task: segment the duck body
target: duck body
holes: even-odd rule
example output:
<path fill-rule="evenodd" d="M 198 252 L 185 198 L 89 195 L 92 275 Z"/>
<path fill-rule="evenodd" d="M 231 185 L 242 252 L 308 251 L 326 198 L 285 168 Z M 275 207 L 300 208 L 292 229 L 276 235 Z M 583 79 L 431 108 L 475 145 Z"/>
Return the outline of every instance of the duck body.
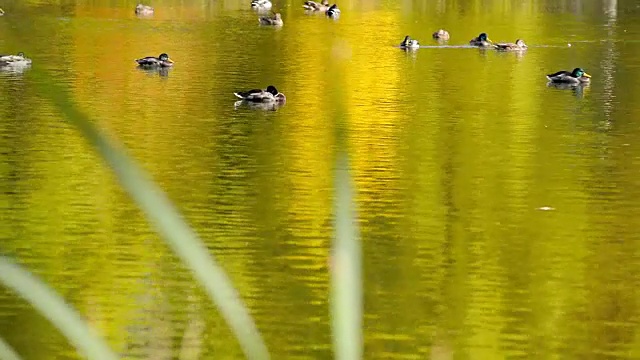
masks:
<path fill-rule="evenodd" d="M 450 36 L 449 32 L 443 29 L 439 29 L 439 30 L 433 33 L 432 36 L 435 39 L 445 40 L 449 40 Z"/>
<path fill-rule="evenodd" d="M 547 79 L 552 83 L 561 84 L 579 84 L 586 83 L 590 82 L 591 75 L 587 74 L 582 68 L 576 68 L 572 71 L 559 71 L 555 73 L 546 75 Z"/>
<path fill-rule="evenodd" d="M 27 66 L 32 64 L 32 60 L 26 57 L 23 52 L 20 52 L 16 55 L 0 55 L 0 66 L 4 67 L 13 66 Z"/>
<path fill-rule="evenodd" d="M 480 33 L 479 36 L 470 40 L 469 44 L 473 46 L 482 47 L 492 47 L 494 46 L 492 42 L 488 37 L 489 36 L 485 33 Z"/>
<path fill-rule="evenodd" d="M 334 18 L 334 19 L 339 17 L 341 13 L 340 9 L 338 9 L 337 4 L 333 4 L 327 9 L 325 13 L 327 17 Z"/>
<path fill-rule="evenodd" d="M 273 102 L 278 103 L 282 103 L 286 101 L 286 97 L 276 89 L 274 85 L 269 85 L 265 90 L 259 89 L 254 89 L 246 91 L 242 91 L 234 92 L 235 96 L 244 101 L 256 103 L 269 103 Z"/>
<path fill-rule="evenodd" d="M 280 13 L 276 13 L 273 17 L 265 16 L 259 18 L 259 23 L 262 25 L 279 26 L 283 26 L 283 21 Z"/>
<path fill-rule="evenodd" d="M 308 11 L 319 12 L 325 12 L 329 9 L 329 5 L 328 0 L 322 0 L 320 3 L 310 0 L 304 2 L 303 7 L 304 9 Z"/>
<path fill-rule="evenodd" d="M 135 13 L 139 15 L 150 15 L 154 13 L 154 9 L 153 7 L 141 4 L 137 4 L 136 8 L 135 9 Z"/>
<path fill-rule="evenodd" d="M 135 60 L 140 67 L 152 68 L 157 67 L 169 67 L 173 66 L 174 62 L 169 57 L 166 53 L 161 53 L 158 57 L 154 57 L 150 56 L 138 59 Z"/>
<path fill-rule="evenodd" d="M 272 4 L 270 0 L 252 0 L 251 5 L 252 8 L 258 10 L 269 10 L 272 8 Z"/>
<path fill-rule="evenodd" d="M 406 35 L 404 39 L 400 44 L 400 47 L 406 49 L 416 49 L 420 47 L 418 40 L 414 39 L 411 39 L 409 35 Z"/>
<path fill-rule="evenodd" d="M 497 50 L 506 51 L 520 51 L 527 50 L 528 47 L 522 39 L 517 39 L 515 43 L 495 43 L 494 45 Z"/>

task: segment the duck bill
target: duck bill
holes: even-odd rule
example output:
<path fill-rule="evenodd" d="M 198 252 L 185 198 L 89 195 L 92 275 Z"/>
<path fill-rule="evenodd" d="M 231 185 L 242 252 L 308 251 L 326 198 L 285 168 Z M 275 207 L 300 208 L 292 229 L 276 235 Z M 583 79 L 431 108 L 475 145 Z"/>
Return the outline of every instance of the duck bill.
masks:
<path fill-rule="evenodd" d="M 171 59 L 169 58 L 168 57 L 167 62 L 172 63 L 173 63 L 175 62 Z"/>
<path fill-rule="evenodd" d="M 587 74 L 588 73 L 583 73 L 582 77 L 591 78 L 591 75 Z"/>

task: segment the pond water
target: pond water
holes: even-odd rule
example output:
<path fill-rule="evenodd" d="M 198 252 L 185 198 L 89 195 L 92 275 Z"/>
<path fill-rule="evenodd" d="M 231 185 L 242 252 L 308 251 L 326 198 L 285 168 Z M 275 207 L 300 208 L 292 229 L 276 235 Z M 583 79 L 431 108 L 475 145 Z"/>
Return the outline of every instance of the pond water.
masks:
<path fill-rule="evenodd" d="M 53 80 L 67 88 L 79 107 L 122 143 L 165 190 L 228 273 L 254 317 L 274 359 L 332 359 L 328 296 L 328 254 L 332 237 L 333 172 L 338 129 L 344 126 L 357 196 L 364 258 L 364 350 L 366 359 L 497 359 L 514 358 L 610 359 L 640 357 L 640 143 L 639 108 L 636 103 L 640 71 L 640 8 L 634 0 L 556 1 L 352 1 L 339 3 L 343 15 L 336 21 L 302 12 L 301 1 L 274 0 L 284 20 L 283 28 L 261 27 L 248 1 L 154 1 L 155 16 L 144 18 L 134 16 L 135 1 L 5 1 L 0 22 L 0 53 L 24 52 L 34 60 L 30 70 L 0 73 L 0 252 L 11 256 L 44 279 L 74 305 L 125 359 L 241 359 L 239 344 L 193 278 L 151 228 L 108 169 L 80 135 L 36 89 L 35 67 L 47 71 Z M 0 286 L 0 335 L 26 359 L 79 359 L 69 342 L 28 304 Z M 263 87 L 273 83 L 288 98 L 275 112 L 234 106 L 233 91 Z M 568 89 L 549 88 L 544 74 L 582 67 L 593 77 L 590 86 Z M 530 48 L 524 53 L 501 53 L 462 46 L 482 31 L 495 41 L 525 40 Z M 140 71 L 133 59 L 167 52 L 176 64 L 166 72 Z M 396 47 L 407 33 L 427 47 L 406 53 Z M 448 46 L 440 46 L 430 35 L 441 27 L 452 33 Z"/>

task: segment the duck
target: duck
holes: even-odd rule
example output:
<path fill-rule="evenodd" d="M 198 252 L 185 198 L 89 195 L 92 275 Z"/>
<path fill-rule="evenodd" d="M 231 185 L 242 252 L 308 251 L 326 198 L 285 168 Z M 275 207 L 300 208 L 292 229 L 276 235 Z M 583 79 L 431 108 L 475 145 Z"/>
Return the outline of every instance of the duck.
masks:
<path fill-rule="evenodd" d="M 270 0 L 252 0 L 251 5 L 251 6 L 253 9 L 262 10 L 269 10 L 272 8 L 272 4 Z"/>
<path fill-rule="evenodd" d="M 319 3 L 311 0 L 308 0 L 304 2 L 303 7 L 305 10 L 311 11 L 326 12 L 329 8 L 329 4 L 328 0 L 323 0 Z"/>
<path fill-rule="evenodd" d="M 259 23 L 262 25 L 283 26 L 283 21 L 280 13 L 274 13 L 276 14 L 272 17 L 267 16 L 259 17 Z"/>
<path fill-rule="evenodd" d="M 450 36 L 449 32 L 443 29 L 439 29 L 439 30 L 433 33 L 432 36 L 434 39 L 449 40 Z"/>
<path fill-rule="evenodd" d="M 246 91 L 242 91 L 234 92 L 235 96 L 244 101 L 251 102 L 263 103 L 272 102 L 282 103 L 286 101 L 285 95 L 278 91 L 275 86 L 269 85 L 265 90 L 259 89 L 255 89 Z"/>
<path fill-rule="evenodd" d="M 403 41 L 401 42 L 400 47 L 406 49 L 415 49 L 420 47 L 418 40 L 412 39 L 411 39 L 409 35 L 406 35 Z"/>
<path fill-rule="evenodd" d="M 333 4 L 327 9 L 325 13 L 328 17 L 332 18 L 336 18 L 339 17 L 341 12 L 339 8 L 338 10 L 337 4 Z"/>
<path fill-rule="evenodd" d="M 140 65 L 138 66 L 150 68 L 155 67 L 170 67 L 174 65 L 174 61 L 169 58 L 168 54 L 162 52 L 158 57 L 154 57 L 150 56 L 134 60 Z"/>
<path fill-rule="evenodd" d="M 505 51 L 519 51 L 526 50 L 528 47 L 522 39 L 518 39 L 513 43 L 495 43 L 494 45 L 495 49 Z"/>
<path fill-rule="evenodd" d="M 20 52 L 15 55 L 0 55 L 0 66 L 4 67 L 7 66 L 24 66 L 31 65 L 32 61 L 31 59 L 27 58 L 23 52 Z"/>
<path fill-rule="evenodd" d="M 586 83 L 590 82 L 591 75 L 587 74 L 582 68 L 576 68 L 571 72 L 563 70 L 555 73 L 546 75 L 547 79 L 552 83 L 563 84 L 577 84 Z"/>
<path fill-rule="evenodd" d="M 154 13 L 154 8 L 150 6 L 144 5 L 140 3 L 138 3 L 135 9 L 135 13 L 139 15 L 150 15 Z"/>
<path fill-rule="evenodd" d="M 487 34 L 482 32 L 479 36 L 470 40 L 469 44 L 473 46 L 482 47 L 492 47 L 493 45 L 492 41 L 489 39 Z"/>

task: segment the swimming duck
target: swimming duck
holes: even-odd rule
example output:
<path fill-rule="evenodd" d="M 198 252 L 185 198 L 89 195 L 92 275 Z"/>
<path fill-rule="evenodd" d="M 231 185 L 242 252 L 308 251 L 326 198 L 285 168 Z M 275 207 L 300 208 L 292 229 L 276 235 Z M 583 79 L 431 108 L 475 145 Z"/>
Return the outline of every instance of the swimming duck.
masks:
<path fill-rule="evenodd" d="M 283 21 L 280 13 L 276 13 L 273 17 L 264 16 L 259 18 L 259 23 L 262 25 L 283 26 Z"/>
<path fill-rule="evenodd" d="M 517 39 L 515 43 L 495 43 L 494 45 L 497 50 L 510 51 L 519 51 L 526 50 L 528 47 L 522 39 Z"/>
<path fill-rule="evenodd" d="M 450 36 L 449 32 L 443 29 L 439 29 L 439 30 L 433 33 L 432 36 L 435 39 L 449 40 Z"/>
<path fill-rule="evenodd" d="M 154 13 L 154 9 L 153 7 L 141 4 L 137 4 L 136 8 L 135 9 L 135 13 L 139 15 L 150 15 Z"/>
<path fill-rule="evenodd" d="M 0 55 L 0 66 L 26 66 L 31 64 L 32 60 L 28 58 L 26 58 L 23 52 L 19 52 L 18 54 L 14 55 Z"/>
<path fill-rule="evenodd" d="M 134 60 L 139 64 L 139 66 L 148 68 L 155 67 L 172 67 L 174 63 L 165 52 L 156 57 L 158 58 L 150 56 Z"/>
<path fill-rule="evenodd" d="M 479 36 L 470 40 L 469 44 L 473 46 L 484 47 L 492 47 L 493 45 L 492 41 L 489 39 L 487 34 L 482 32 Z"/>
<path fill-rule="evenodd" d="M 262 103 L 269 102 L 276 102 L 281 103 L 286 101 L 285 95 L 279 92 L 273 85 L 269 85 L 265 90 L 259 89 L 255 89 L 247 91 L 242 91 L 234 92 L 235 96 L 245 101 Z"/>
<path fill-rule="evenodd" d="M 330 6 L 325 13 L 328 17 L 332 18 L 336 18 L 339 17 L 341 12 L 339 8 L 338 10 L 337 4 L 334 4 Z"/>
<path fill-rule="evenodd" d="M 587 74 L 582 68 L 575 68 L 572 72 L 566 71 L 559 71 L 555 73 L 546 75 L 547 79 L 553 83 L 576 84 L 585 83 L 590 82 L 591 75 Z"/>
<path fill-rule="evenodd" d="M 311 0 L 307 0 L 303 5 L 304 10 L 313 11 L 317 11 L 326 12 L 329 8 L 329 4 L 328 0 L 323 0 L 319 3 Z"/>
<path fill-rule="evenodd" d="M 419 48 L 419 45 L 420 47 L 418 40 L 412 39 L 411 39 L 409 35 L 406 35 L 404 39 L 401 43 L 400 46 L 401 48 L 410 49 L 414 49 Z"/>
<path fill-rule="evenodd" d="M 272 4 L 270 0 L 252 0 L 251 5 L 251 6 L 253 9 L 262 10 L 269 10 L 272 8 Z"/>

